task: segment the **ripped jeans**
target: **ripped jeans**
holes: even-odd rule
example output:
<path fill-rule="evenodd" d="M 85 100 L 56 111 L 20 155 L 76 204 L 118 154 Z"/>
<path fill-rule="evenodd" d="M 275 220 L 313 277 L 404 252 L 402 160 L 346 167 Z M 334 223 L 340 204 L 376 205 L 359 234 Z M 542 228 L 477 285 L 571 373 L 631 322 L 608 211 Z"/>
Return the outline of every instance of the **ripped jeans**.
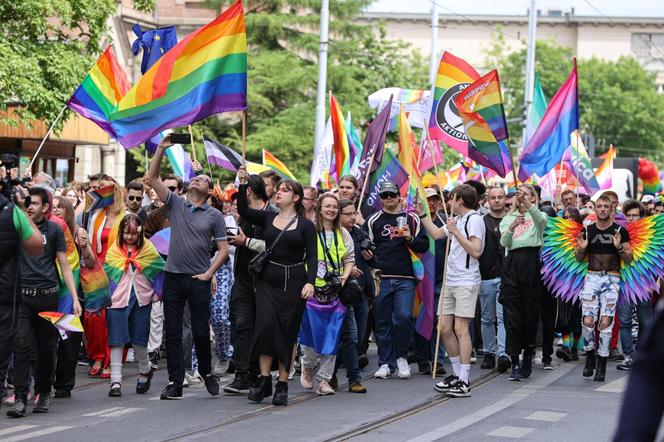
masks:
<path fill-rule="evenodd" d="M 608 357 L 613 322 L 615 316 L 620 284 L 620 274 L 613 273 L 589 271 L 586 275 L 583 288 L 580 295 L 582 303 L 582 311 L 583 321 L 588 317 L 592 318 L 594 325 L 590 328 L 582 321 L 582 334 L 585 341 L 585 350 L 595 350 L 595 325 L 599 326 L 598 324 L 602 317 L 606 317 L 610 318 L 611 322 L 607 327 L 599 329 L 599 343 L 597 354 L 603 357 Z"/>

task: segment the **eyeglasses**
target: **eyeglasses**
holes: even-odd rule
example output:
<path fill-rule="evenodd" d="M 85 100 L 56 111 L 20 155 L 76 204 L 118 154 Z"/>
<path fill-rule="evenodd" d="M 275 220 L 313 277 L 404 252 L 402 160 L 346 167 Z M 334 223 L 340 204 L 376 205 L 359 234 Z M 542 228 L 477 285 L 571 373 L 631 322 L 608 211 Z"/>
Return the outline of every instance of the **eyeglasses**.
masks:
<path fill-rule="evenodd" d="M 175 192 L 177 190 L 177 186 L 169 186 L 167 187 L 170 191 Z"/>
<path fill-rule="evenodd" d="M 397 193 L 387 192 L 380 194 L 380 198 L 383 199 L 397 198 Z"/>
<path fill-rule="evenodd" d="M 352 216 L 350 215 L 355 215 L 358 213 L 355 211 L 351 212 L 341 212 L 341 215 Z"/>
<path fill-rule="evenodd" d="M 130 195 L 132 196 L 127 196 L 127 199 L 130 201 L 141 201 L 143 199 L 142 196 L 136 196 Z"/>

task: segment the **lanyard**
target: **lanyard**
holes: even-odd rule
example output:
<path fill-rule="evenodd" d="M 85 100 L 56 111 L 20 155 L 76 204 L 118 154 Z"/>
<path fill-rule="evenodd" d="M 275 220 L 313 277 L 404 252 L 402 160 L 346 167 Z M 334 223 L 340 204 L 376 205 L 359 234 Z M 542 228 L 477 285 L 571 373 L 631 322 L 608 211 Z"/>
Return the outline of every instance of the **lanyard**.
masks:
<path fill-rule="evenodd" d="M 335 270 L 339 270 L 341 266 L 340 262 L 335 263 L 330 254 L 329 250 L 327 246 L 325 231 L 323 231 L 318 233 L 322 246 L 324 250 L 325 254 L 324 258 L 327 264 L 329 257 L 329 262 Z M 339 259 L 338 252 L 337 232 L 333 231 L 333 235 L 335 250 L 337 255 L 337 259 Z"/>

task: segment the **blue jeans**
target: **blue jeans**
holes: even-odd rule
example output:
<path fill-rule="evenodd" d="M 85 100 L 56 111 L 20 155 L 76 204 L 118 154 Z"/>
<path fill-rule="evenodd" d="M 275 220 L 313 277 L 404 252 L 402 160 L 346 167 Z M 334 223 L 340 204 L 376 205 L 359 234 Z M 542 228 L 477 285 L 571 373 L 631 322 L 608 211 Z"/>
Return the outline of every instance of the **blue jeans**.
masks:
<path fill-rule="evenodd" d="M 481 332 L 483 344 L 483 349 L 486 354 L 496 355 L 496 319 L 497 299 L 500 292 L 501 278 L 495 278 L 488 280 L 481 280 L 479 296 L 481 309 Z"/>
<path fill-rule="evenodd" d="M 362 301 L 347 307 L 347 312 L 342 326 L 341 341 L 337 359 L 344 362 L 347 378 L 349 382 L 359 382 L 361 378 L 359 363 L 358 345 L 362 340 L 366 331 L 368 312 L 368 299 L 364 298 Z"/>
<path fill-rule="evenodd" d="M 375 298 L 374 305 L 375 335 L 378 349 L 379 365 L 387 364 L 393 371 L 396 367 L 396 359 L 406 357 L 414 326 L 414 319 L 411 315 L 415 296 L 415 281 L 411 279 L 384 278 L 381 283 L 381 291 L 379 296 Z"/>
<path fill-rule="evenodd" d="M 506 335 L 506 331 L 504 322 L 503 309 L 503 305 L 496 300 L 496 309 L 497 331 L 498 356 L 508 356 L 505 349 Z"/>
<path fill-rule="evenodd" d="M 618 303 L 618 311 L 620 326 L 620 338 L 622 349 L 624 355 L 633 358 L 634 355 L 632 329 L 632 308 L 635 306 L 627 301 L 624 303 Z M 648 300 L 639 302 L 635 304 L 639 327 L 639 338 L 650 321 L 652 317 L 653 313 L 652 303 Z"/>
<path fill-rule="evenodd" d="M 414 340 L 413 344 L 416 358 L 418 363 L 423 362 L 433 362 L 435 354 L 435 345 L 437 338 L 437 325 L 438 319 L 437 314 L 440 297 L 440 293 L 442 286 L 442 280 L 441 282 L 436 283 L 434 291 L 434 306 L 433 304 L 434 323 L 431 336 L 428 340 L 424 338 L 417 333 L 414 334 Z M 442 365 L 445 355 L 445 350 L 443 341 L 441 337 L 440 341 L 438 357 L 438 363 Z"/>

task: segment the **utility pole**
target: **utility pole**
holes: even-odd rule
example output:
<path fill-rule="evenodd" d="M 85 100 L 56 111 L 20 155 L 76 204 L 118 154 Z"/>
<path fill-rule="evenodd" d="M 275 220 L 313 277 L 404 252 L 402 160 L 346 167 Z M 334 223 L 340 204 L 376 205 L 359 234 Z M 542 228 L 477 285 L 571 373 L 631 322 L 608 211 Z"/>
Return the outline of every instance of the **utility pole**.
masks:
<path fill-rule="evenodd" d="M 326 90 L 328 43 L 329 15 L 329 0 L 322 0 L 321 4 L 320 21 L 320 26 L 318 72 L 317 97 L 316 112 L 314 145 L 318 142 L 325 128 L 326 102 Z"/>
<path fill-rule="evenodd" d="M 431 82 L 432 88 L 435 83 L 437 71 L 439 60 L 438 56 L 439 56 L 437 47 L 438 33 L 439 13 L 438 9 L 438 5 L 436 1 L 432 1 L 431 18 L 431 39 L 430 62 L 429 78 Z"/>
<path fill-rule="evenodd" d="M 526 128 L 526 121 L 533 99 L 533 94 L 535 74 L 535 59 L 536 37 L 537 19 L 536 0 L 531 0 L 530 3 L 529 17 L 528 34 L 528 42 L 526 64 L 525 91 L 524 98 L 524 110 L 523 127 Z"/>

